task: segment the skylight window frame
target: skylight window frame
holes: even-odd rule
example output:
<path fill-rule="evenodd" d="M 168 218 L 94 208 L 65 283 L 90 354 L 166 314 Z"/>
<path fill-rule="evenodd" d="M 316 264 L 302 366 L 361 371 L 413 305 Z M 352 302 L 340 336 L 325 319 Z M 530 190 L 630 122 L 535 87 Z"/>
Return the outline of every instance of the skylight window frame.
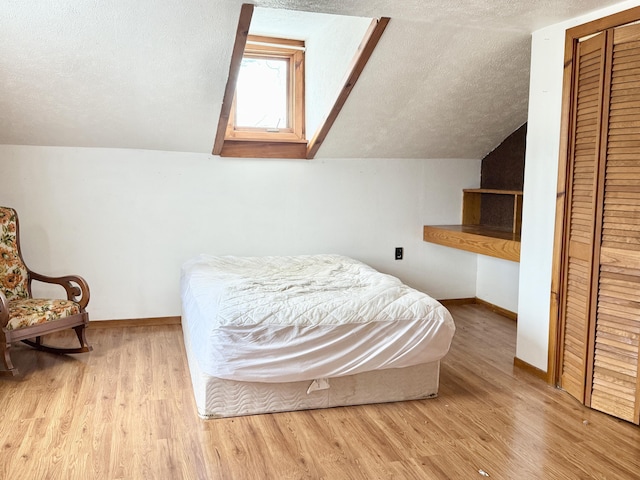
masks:
<path fill-rule="evenodd" d="M 237 92 L 235 93 L 225 134 L 225 140 L 291 142 L 306 143 L 305 131 L 304 52 L 304 41 L 252 35 L 248 35 L 244 50 L 243 57 L 282 60 L 287 60 L 287 115 L 289 125 L 277 129 L 241 126 L 235 125 Z"/>
<path fill-rule="evenodd" d="M 226 132 L 235 93 L 235 88 L 255 6 L 245 2 L 241 7 L 231 58 L 228 77 L 223 97 L 211 155 L 223 157 L 248 158 L 314 159 L 349 96 L 390 21 L 389 17 L 374 18 L 357 50 L 333 105 L 310 140 L 295 142 L 285 142 L 269 139 L 262 141 L 250 141 L 230 139 L 226 138 Z"/>

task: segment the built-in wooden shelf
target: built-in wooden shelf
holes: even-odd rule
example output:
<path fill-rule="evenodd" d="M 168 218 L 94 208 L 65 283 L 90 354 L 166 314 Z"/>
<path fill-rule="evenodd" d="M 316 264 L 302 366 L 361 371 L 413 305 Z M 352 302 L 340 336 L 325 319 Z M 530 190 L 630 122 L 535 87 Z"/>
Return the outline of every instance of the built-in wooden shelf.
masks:
<path fill-rule="evenodd" d="M 510 228 L 512 232 L 520 233 L 522 221 L 522 206 L 523 192 L 515 190 L 483 189 L 463 189 L 463 204 L 462 225 L 482 225 L 498 227 Z M 490 196 L 496 196 L 504 198 L 503 207 L 508 210 L 503 213 L 510 218 L 509 225 L 494 225 L 482 218 L 482 201 Z"/>
<path fill-rule="evenodd" d="M 424 226 L 424 241 L 450 247 L 518 262 L 520 257 L 520 235 L 512 232 L 480 225 L 439 225 L 437 226 Z"/>
<path fill-rule="evenodd" d="M 522 218 L 522 191 L 487 189 L 464 189 L 463 194 L 463 212 L 461 225 L 442 225 L 424 226 L 423 239 L 428 242 L 512 261 L 519 262 L 520 256 L 520 238 Z M 509 217 L 509 226 L 482 223 L 481 212 L 482 197 L 486 195 L 496 195 L 512 197 L 507 203 L 509 211 L 505 212 Z"/>

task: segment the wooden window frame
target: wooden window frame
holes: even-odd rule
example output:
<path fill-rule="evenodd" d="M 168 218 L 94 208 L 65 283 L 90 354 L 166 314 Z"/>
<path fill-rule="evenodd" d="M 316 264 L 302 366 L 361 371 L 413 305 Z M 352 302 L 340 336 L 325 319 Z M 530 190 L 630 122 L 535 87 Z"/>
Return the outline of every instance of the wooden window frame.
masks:
<path fill-rule="evenodd" d="M 248 35 L 242 58 L 262 58 L 282 60 L 287 61 L 287 111 L 288 125 L 278 128 L 276 132 L 267 128 L 248 127 L 235 125 L 236 103 L 236 94 L 234 98 L 227 125 L 225 140 L 267 141 L 290 142 L 302 142 L 306 144 L 305 133 L 304 54 L 304 41 L 271 37 Z"/>
<path fill-rule="evenodd" d="M 226 139 L 226 131 L 233 104 L 235 88 L 253 14 L 254 5 L 245 3 L 241 8 L 225 91 L 219 117 L 212 153 L 223 157 L 255 158 L 306 159 L 313 159 L 317 153 L 338 116 L 377 45 L 391 18 L 385 17 L 373 19 L 365 35 L 354 56 L 332 107 L 323 119 L 319 128 L 308 142 L 304 140 L 296 141 L 274 141 L 272 137 L 264 140 L 252 140 Z"/>

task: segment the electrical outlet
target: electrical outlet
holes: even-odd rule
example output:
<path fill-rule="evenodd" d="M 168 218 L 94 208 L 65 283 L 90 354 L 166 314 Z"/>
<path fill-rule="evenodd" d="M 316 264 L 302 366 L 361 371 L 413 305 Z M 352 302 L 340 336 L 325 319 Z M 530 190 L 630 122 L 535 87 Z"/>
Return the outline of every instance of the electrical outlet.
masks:
<path fill-rule="evenodd" d="M 403 247 L 396 247 L 395 250 L 395 260 L 402 260 L 403 258 Z"/>

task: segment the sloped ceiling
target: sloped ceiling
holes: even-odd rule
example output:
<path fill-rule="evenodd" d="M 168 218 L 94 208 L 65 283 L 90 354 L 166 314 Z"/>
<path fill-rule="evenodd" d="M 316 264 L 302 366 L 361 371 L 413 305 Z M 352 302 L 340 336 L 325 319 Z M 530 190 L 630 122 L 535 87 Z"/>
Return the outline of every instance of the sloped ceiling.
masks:
<path fill-rule="evenodd" d="M 117 0 L 88 1 L 64 0 L 0 1 L 0 144 L 126 148 L 210 153 L 223 97 L 238 17 L 243 0 Z M 369 17 L 389 16 L 392 20 L 317 157 L 406 158 L 481 158 L 526 121 L 531 31 L 618 2 L 590 0 L 455 0 L 349 0 L 343 1 L 257 0 L 257 6 Z"/>

